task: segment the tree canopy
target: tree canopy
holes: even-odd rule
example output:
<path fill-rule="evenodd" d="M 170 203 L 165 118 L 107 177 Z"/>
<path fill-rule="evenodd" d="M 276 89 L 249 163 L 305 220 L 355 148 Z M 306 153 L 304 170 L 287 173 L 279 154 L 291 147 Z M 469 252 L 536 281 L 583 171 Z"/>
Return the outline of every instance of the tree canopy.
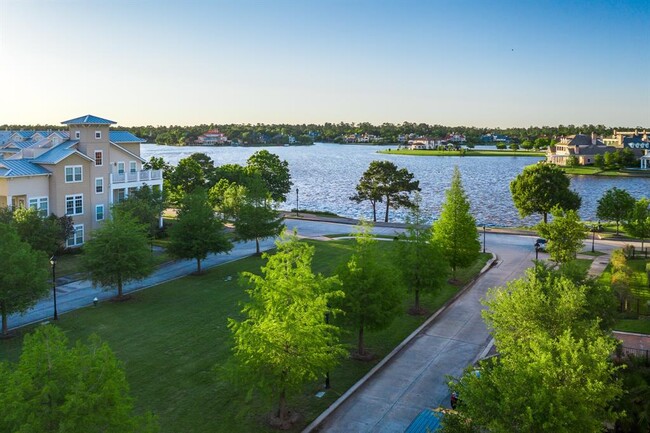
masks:
<path fill-rule="evenodd" d="M 249 172 L 256 173 L 260 176 L 264 184 L 272 199 L 277 202 L 285 202 L 287 194 L 291 191 L 292 183 L 287 161 L 280 160 L 279 156 L 266 150 L 261 150 L 254 153 L 247 161 L 247 168 Z"/>
<path fill-rule="evenodd" d="M 616 221 L 616 234 L 619 235 L 619 223 L 626 219 L 628 215 L 632 210 L 636 200 L 625 190 L 614 187 L 605 192 L 602 197 L 598 200 L 597 212 L 597 216 L 599 219 L 612 221 Z"/>
<path fill-rule="evenodd" d="M 543 216 L 543 221 L 547 223 L 547 216 L 551 209 L 558 206 L 565 210 L 579 210 L 581 203 L 581 197 L 570 189 L 570 181 L 567 175 L 556 165 L 547 163 L 540 163 L 527 167 L 509 184 L 514 204 L 522 218 L 538 212 Z"/>
<path fill-rule="evenodd" d="M 624 223 L 625 230 L 631 235 L 641 239 L 642 243 L 642 248 L 643 250 L 644 241 L 650 237 L 650 201 L 646 198 L 641 198 L 635 202 L 633 207 Z"/>
<path fill-rule="evenodd" d="M 548 240 L 546 247 L 551 259 L 559 263 L 565 263 L 575 259 L 578 252 L 582 249 L 585 236 L 585 228 L 576 211 L 572 210 L 565 211 L 559 207 L 555 206 L 551 211 L 553 219 L 550 223 L 540 223 L 537 227 L 540 235 Z"/>
<path fill-rule="evenodd" d="M 157 422 L 150 413 L 143 416 L 135 416 L 133 400 L 129 394 L 129 386 L 121 364 L 107 344 L 100 341 L 95 335 L 85 344 L 79 342 L 70 349 L 65 333 L 52 325 L 37 328 L 34 333 L 25 336 L 21 357 L 17 364 L 0 363 L 0 432 L 30 432 L 49 433 L 74 432 L 97 433 L 153 433 L 158 431 Z"/>
<path fill-rule="evenodd" d="M 154 267 L 152 254 L 150 250 L 145 227 L 137 222 L 130 214 L 123 212 L 115 212 L 111 219 L 104 221 L 98 229 L 93 232 L 93 237 L 85 243 L 81 261 L 82 267 L 88 274 L 94 285 L 101 285 L 107 290 L 116 287 L 118 292 L 118 298 L 123 297 L 123 286 L 130 281 L 137 280 L 144 278 L 153 272 Z"/>
<path fill-rule="evenodd" d="M 182 198 L 176 220 L 169 230 L 170 242 L 168 246 L 168 253 L 174 257 L 182 259 L 195 259 L 197 264 L 197 273 L 201 273 L 201 261 L 206 259 L 209 253 L 222 253 L 229 252 L 233 246 L 225 233 L 223 223 L 216 217 L 212 206 L 209 201 L 206 191 L 202 188 L 198 189 Z"/>
<path fill-rule="evenodd" d="M 7 319 L 9 314 L 27 311 L 31 307 L 42 297 L 48 294 L 49 286 L 48 278 L 49 265 L 45 253 L 34 250 L 28 243 L 21 241 L 14 228 L 7 224 L 0 222 L 0 256 L 2 260 L 2 267 L 0 273 L 0 313 L 2 317 L 2 335 L 8 335 Z"/>
<path fill-rule="evenodd" d="M 479 255 L 481 246 L 478 237 L 478 231 L 476 227 L 476 222 L 470 211 L 470 204 L 463 187 L 459 168 L 455 167 L 451 185 L 445 194 L 446 198 L 441 211 L 440 217 L 433 223 L 433 240 L 440 245 L 455 275 L 457 268 L 467 266 L 474 262 Z"/>
<path fill-rule="evenodd" d="M 409 195 L 416 191 L 420 191 L 418 180 L 414 180 L 414 175 L 404 168 L 398 169 L 396 165 L 389 161 L 372 161 L 367 169 L 363 174 L 359 182 L 356 187 L 356 194 L 349 198 L 358 203 L 362 202 L 367 200 L 371 202 L 373 210 L 373 221 L 376 221 L 376 204 L 383 201 L 386 205 L 384 221 L 388 222 L 390 208 L 397 209 L 401 207 L 405 207 L 409 208 L 414 205 Z"/>
<path fill-rule="evenodd" d="M 280 426 L 288 426 L 292 421 L 287 406 L 287 399 L 291 394 L 301 391 L 304 384 L 316 380 L 332 369 L 346 352 L 338 338 L 339 332 L 337 327 L 324 321 L 327 312 L 337 313 L 329 304 L 343 296 L 336 278 L 327 278 L 313 273 L 311 268 L 314 248 L 297 240 L 295 233 L 276 242 L 277 250 L 275 254 L 264 253 L 263 258 L 269 260 L 261 269 L 262 275 L 246 272 L 242 273 L 242 281 L 246 283 L 250 301 L 243 306 L 243 320 L 229 319 L 229 325 L 234 337 L 234 355 L 237 362 L 236 377 L 254 388 L 276 399 L 278 406 L 275 418 Z"/>

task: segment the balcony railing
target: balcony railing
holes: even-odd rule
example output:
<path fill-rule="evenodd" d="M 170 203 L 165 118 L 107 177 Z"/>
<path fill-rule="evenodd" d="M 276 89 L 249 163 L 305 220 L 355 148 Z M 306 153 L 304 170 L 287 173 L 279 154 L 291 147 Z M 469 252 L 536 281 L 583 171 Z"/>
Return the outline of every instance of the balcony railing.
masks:
<path fill-rule="evenodd" d="M 158 181 L 162 180 L 162 170 L 142 170 L 140 171 L 133 172 L 115 173 L 111 173 L 111 184 L 134 183 L 138 183 L 152 181 Z"/>

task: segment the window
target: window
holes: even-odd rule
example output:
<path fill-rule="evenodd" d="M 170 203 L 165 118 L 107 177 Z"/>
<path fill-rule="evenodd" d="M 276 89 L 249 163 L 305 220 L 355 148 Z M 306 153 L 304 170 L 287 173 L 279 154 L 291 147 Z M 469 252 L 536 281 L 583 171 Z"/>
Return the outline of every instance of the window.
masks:
<path fill-rule="evenodd" d="M 95 138 L 97 139 L 101 139 L 101 131 L 95 131 Z"/>
<path fill-rule="evenodd" d="M 65 197 L 66 203 L 66 215 L 79 215 L 83 214 L 83 193 L 78 195 L 70 195 Z"/>
<path fill-rule="evenodd" d="M 74 231 L 71 235 L 66 241 L 66 247 L 74 247 L 82 245 L 84 240 L 84 228 L 83 223 L 79 225 L 74 225 Z"/>
<path fill-rule="evenodd" d="M 97 178 L 95 178 L 95 190 L 96 194 L 99 194 L 103 193 L 103 178 L 101 177 Z"/>
<path fill-rule="evenodd" d="M 96 205 L 96 221 L 100 221 L 104 220 L 104 205 Z"/>
<path fill-rule="evenodd" d="M 118 203 L 124 201 L 126 197 L 124 188 L 122 188 L 117 190 L 117 195 L 116 202 Z"/>
<path fill-rule="evenodd" d="M 37 210 L 40 217 L 46 217 L 48 214 L 48 197 L 35 197 L 29 199 L 29 207 Z"/>
<path fill-rule="evenodd" d="M 117 165 L 118 174 L 124 174 L 125 170 L 125 166 L 124 162 L 118 162 Z"/>
<path fill-rule="evenodd" d="M 99 150 L 101 151 L 95 151 L 95 166 L 103 166 L 103 151 Z"/>
<path fill-rule="evenodd" d="M 66 166 L 65 169 L 65 182 L 67 183 L 78 182 L 82 182 L 83 178 L 82 173 L 82 166 Z"/>
<path fill-rule="evenodd" d="M 130 161 L 129 164 L 129 169 L 130 173 L 135 173 L 137 170 L 137 166 L 136 161 Z"/>
<path fill-rule="evenodd" d="M 80 139 L 80 131 L 75 131 L 75 139 Z"/>

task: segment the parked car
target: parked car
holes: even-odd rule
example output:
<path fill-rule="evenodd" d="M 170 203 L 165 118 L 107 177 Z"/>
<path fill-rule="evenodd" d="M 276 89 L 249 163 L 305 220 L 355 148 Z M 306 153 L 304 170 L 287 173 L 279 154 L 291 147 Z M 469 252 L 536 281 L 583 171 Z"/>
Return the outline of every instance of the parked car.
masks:
<path fill-rule="evenodd" d="M 547 240 L 543 238 L 538 238 L 535 243 L 535 248 L 538 248 L 540 252 L 541 251 L 545 251 Z"/>

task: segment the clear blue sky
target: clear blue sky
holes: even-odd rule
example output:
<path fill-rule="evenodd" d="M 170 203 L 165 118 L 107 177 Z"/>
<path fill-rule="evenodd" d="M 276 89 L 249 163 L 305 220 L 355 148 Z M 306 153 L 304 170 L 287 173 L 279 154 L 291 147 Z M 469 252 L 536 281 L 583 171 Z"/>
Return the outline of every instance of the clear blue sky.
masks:
<path fill-rule="evenodd" d="M 0 123 L 55 123 L 88 113 L 112 119 L 122 126 L 215 123 L 419 122 L 493 127 L 570 124 L 650 126 L 650 0 L 630 1 L 600 0 L 587 1 L 343 0 L 174 1 L 120 0 L 0 0 Z"/>

